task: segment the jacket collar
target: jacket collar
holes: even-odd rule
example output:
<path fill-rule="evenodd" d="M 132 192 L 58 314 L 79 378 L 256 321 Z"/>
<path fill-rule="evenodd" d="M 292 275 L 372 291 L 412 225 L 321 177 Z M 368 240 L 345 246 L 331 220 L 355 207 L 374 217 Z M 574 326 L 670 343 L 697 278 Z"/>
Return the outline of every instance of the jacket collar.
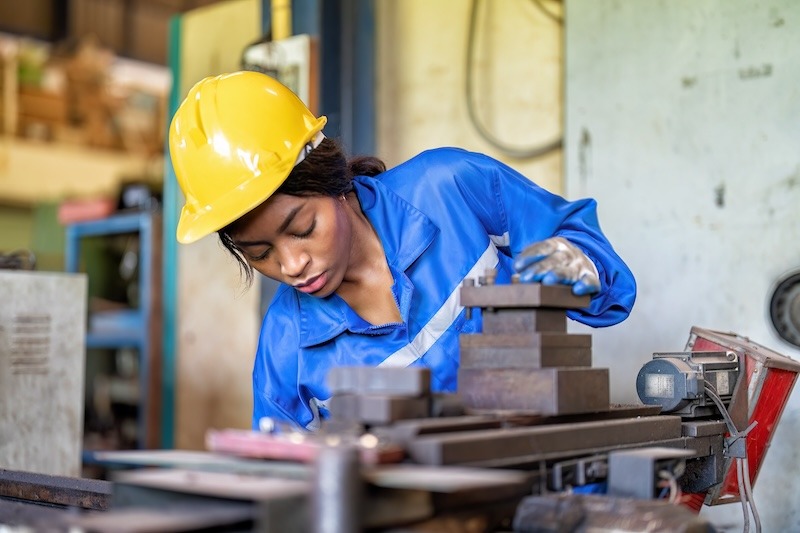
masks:
<path fill-rule="evenodd" d="M 396 275 L 403 272 L 420 257 L 439 233 L 439 228 L 424 214 L 384 185 L 379 179 L 356 176 L 354 180 L 354 187 L 363 211 L 381 239 L 390 269 Z M 300 347 L 305 348 L 328 341 L 348 329 L 357 333 L 381 333 L 355 314 L 337 294 L 321 299 L 297 291 L 300 310 L 299 315 Z M 395 279 L 394 287 L 409 290 L 413 289 L 410 283 L 402 283 Z M 407 301 L 408 295 L 396 294 L 398 301 Z"/>

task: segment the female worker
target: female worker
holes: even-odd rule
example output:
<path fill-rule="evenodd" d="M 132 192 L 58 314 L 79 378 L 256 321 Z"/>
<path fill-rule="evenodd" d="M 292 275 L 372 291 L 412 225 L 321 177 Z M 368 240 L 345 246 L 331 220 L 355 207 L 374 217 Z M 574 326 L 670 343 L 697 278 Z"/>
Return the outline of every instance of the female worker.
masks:
<path fill-rule="evenodd" d="M 193 87 L 173 118 L 169 136 L 172 163 L 186 199 L 178 225 L 177 240 L 189 244 L 215 231 L 251 280 L 254 270 L 281 283 L 264 319 L 253 370 L 254 428 L 265 417 L 315 430 L 327 413 L 326 375 L 333 365 L 429 366 L 434 390 L 452 392 L 456 388 L 459 334 L 481 331 L 479 314 L 468 319 L 459 302 L 459 289 L 465 278 L 476 278 L 489 268 L 497 269 L 497 283 L 507 283 L 516 271 L 522 281 L 572 285 L 573 293 L 593 295 L 589 308 L 567 312 L 575 320 L 596 327 L 615 324 L 627 318 L 635 298 L 635 280 L 599 228 L 594 200 L 567 201 L 537 186 L 511 168 L 486 156 L 452 148 L 430 150 L 388 171 L 379 159 L 367 157 L 348 162 L 339 146 L 321 133 L 327 119 L 314 116 L 292 92 L 271 77 L 253 72 L 240 72 L 203 79 Z"/>

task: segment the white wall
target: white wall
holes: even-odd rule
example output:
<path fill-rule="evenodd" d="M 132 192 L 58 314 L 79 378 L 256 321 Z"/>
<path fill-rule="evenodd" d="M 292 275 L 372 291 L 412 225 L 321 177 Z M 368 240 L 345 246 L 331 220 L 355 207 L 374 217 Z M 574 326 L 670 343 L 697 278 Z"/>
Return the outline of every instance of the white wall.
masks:
<path fill-rule="evenodd" d="M 640 293 L 632 316 L 618 327 L 593 331 L 595 365 L 611 368 L 613 400 L 636 401 L 635 376 L 654 351 L 683 350 L 691 325 L 733 331 L 798 360 L 800 351 L 778 338 L 768 322 L 767 305 L 773 284 L 786 271 L 800 267 L 800 45 L 800 3 L 790 0 L 567 0 L 565 189 L 570 197 L 593 196 L 599 200 L 601 224 L 637 277 Z M 795 390 L 778 428 L 756 484 L 755 495 L 765 531 L 800 531 L 800 458 L 794 445 L 800 436 L 800 392 Z M 732 524 L 741 531 L 741 507 L 731 505 L 703 511 L 719 525 Z"/>

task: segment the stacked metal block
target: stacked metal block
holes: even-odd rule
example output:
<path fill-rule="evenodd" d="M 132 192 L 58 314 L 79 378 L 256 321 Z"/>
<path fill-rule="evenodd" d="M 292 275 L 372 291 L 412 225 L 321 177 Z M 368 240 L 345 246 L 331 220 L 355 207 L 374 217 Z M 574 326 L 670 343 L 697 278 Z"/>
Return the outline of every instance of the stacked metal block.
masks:
<path fill-rule="evenodd" d="M 460 336 L 460 367 L 458 379 L 459 395 L 465 407 L 472 410 L 513 410 L 530 411 L 547 416 L 605 411 L 609 410 L 609 369 L 591 367 L 591 334 L 568 334 L 566 310 L 588 307 L 591 297 L 573 295 L 570 287 L 515 283 L 499 285 L 491 283 L 492 276 L 487 275 L 480 286 L 469 280 L 461 289 L 461 304 L 466 308 L 482 308 L 483 330 L 482 334 L 466 334 Z"/>
<path fill-rule="evenodd" d="M 399 420 L 430 417 L 433 403 L 430 386 L 430 370 L 422 367 L 394 368 L 372 367 L 335 367 L 328 373 L 328 384 L 332 394 L 329 404 L 331 419 L 337 422 L 353 422 L 369 426 L 390 424 Z"/>

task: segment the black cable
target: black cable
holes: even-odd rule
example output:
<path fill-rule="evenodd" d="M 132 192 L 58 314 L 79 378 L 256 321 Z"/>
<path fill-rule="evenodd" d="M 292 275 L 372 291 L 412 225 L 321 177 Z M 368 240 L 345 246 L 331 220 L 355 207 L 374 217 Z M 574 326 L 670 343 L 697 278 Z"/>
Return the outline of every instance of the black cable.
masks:
<path fill-rule="evenodd" d="M 479 135 L 492 146 L 507 156 L 523 159 L 529 159 L 541 157 L 559 149 L 563 146 L 563 136 L 559 135 L 559 137 L 547 143 L 527 148 L 518 148 L 507 145 L 498 139 L 482 125 L 474 108 L 472 96 L 473 92 L 472 81 L 472 68 L 477 21 L 477 8 L 478 0 L 472 0 L 470 11 L 469 27 L 468 31 L 465 75 L 466 79 L 465 84 L 466 102 L 469 118 Z"/>
<path fill-rule="evenodd" d="M 556 14 L 551 11 L 545 7 L 541 0 L 531 0 L 536 7 L 546 16 L 552 20 L 559 25 L 563 25 L 563 17 Z"/>
<path fill-rule="evenodd" d="M 743 533 L 749 533 L 749 519 L 747 494 L 744 489 L 742 459 L 736 457 L 735 461 L 737 473 L 739 496 L 743 514 Z"/>
<path fill-rule="evenodd" d="M 760 517 L 757 511 L 754 500 L 751 483 L 750 481 L 749 466 L 748 460 L 746 458 L 742 461 L 743 467 L 743 473 L 745 490 L 750 506 L 751 511 L 753 515 L 756 531 L 756 533 L 761 533 L 761 526 Z"/>
<path fill-rule="evenodd" d="M 704 386 L 706 393 L 712 400 L 718 408 L 724 419 L 728 428 L 729 433 L 733 436 L 738 435 L 739 431 L 736 427 L 731 417 L 718 394 L 713 386 L 705 381 Z"/>

